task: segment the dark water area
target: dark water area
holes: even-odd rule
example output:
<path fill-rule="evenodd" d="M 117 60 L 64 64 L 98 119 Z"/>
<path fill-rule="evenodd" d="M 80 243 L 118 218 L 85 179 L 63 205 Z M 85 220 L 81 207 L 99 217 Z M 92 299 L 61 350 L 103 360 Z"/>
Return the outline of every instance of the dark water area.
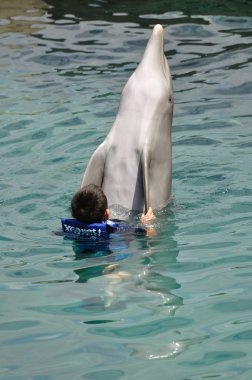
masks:
<path fill-rule="evenodd" d="M 187 1 L 183 0 L 177 1 L 153 1 L 149 0 L 136 2 L 131 0 L 125 1 L 108 1 L 104 0 L 84 1 L 75 0 L 71 1 L 50 0 L 47 3 L 55 7 L 52 11 L 52 16 L 55 20 L 64 18 L 68 14 L 72 14 L 83 20 L 98 20 L 115 21 L 114 15 L 119 13 L 118 17 L 123 17 L 125 21 L 136 22 L 142 26 L 146 26 L 146 20 L 141 20 L 139 16 L 145 14 L 161 15 L 167 12 L 182 12 L 185 19 L 191 16 L 200 15 L 210 15 L 241 16 L 252 16 L 252 9 L 250 0 L 234 0 L 228 1 L 224 0 L 204 1 Z"/>
<path fill-rule="evenodd" d="M 118 1 L 0 0 L 0 203 L 1 207 L 0 234 L 0 290 L 1 300 L 0 343 L 1 347 L 0 378 L 16 380 L 94 379 L 98 380 L 141 379 L 201 380 L 210 378 L 250 380 L 252 375 L 252 302 L 251 293 L 252 237 L 251 179 L 252 113 L 252 1 Z M 155 223 L 157 235 L 150 237 L 114 236 L 106 247 L 91 247 L 83 254 L 79 247 L 53 233 L 60 228 L 60 218 L 69 216 L 69 204 L 73 193 L 79 188 L 83 172 L 92 153 L 106 136 L 114 121 L 123 87 L 140 60 L 153 26 L 157 23 L 163 24 L 165 36 L 165 53 L 171 67 L 175 101 L 172 137 L 173 143 L 173 199 L 170 205 L 158 213 Z"/>

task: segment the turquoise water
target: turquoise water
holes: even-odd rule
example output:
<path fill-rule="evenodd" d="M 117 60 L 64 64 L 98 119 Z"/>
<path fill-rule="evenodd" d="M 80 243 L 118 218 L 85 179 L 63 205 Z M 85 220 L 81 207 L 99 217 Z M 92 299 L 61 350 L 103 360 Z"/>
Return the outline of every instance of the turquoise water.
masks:
<path fill-rule="evenodd" d="M 0 323 L 1 355 L 0 378 L 21 380 L 82 379 L 169 379 L 176 380 L 217 378 L 252 379 L 251 216 L 252 77 L 251 64 L 252 42 L 252 20 L 250 7 L 244 13 L 244 2 L 230 2 L 227 11 L 222 7 L 196 12 L 194 4 L 168 9 L 162 1 L 156 6 L 134 6 L 128 2 L 115 3 L 103 1 L 62 3 L 58 1 L 4 1 L 0 2 L 0 79 L 1 231 L 0 235 L 1 285 L 1 319 Z M 157 236 L 152 238 L 113 239 L 106 255 L 75 256 L 73 245 L 52 233 L 59 228 L 59 217 L 69 215 L 69 200 L 80 184 L 83 171 L 92 152 L 107 134 L 114 120 L 122 88 L 139 61 L 154 23 L 162 23 L 165 28 L 165 50 L 172 70 L 175 95 L 173 131 L 173 200 L 171 205 L 157 216 Z"/>

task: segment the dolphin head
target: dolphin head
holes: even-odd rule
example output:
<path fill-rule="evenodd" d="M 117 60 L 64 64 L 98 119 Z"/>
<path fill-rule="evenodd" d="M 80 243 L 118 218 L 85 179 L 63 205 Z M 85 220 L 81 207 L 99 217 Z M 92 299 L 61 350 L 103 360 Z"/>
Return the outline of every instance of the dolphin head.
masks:
<path fill-rule="evenodd" d="M 153 29 L 152 33 L 147 45 L 142 59 L 139 65 L 137 70 L 143 72 L 143 74 L 147 72 L 151 75 L 161 75 L 166 81 L 169 86 L 172 86 L 171 76 L 168 64 L 164 54 L 164 32 L 163 27 L 158 23 Z"/>
<path fill-rule="evenodd" d="M 129 114 L 130 109 L 135 116 L 137 112 L 142 113 L 142 119 L 157 120 L 159 116 L 166 117 L 170 128 L 172 123 L 173 109 L 173 91 L 171 74 L 168 63 L 164 54 L 164 32 L 163 27 L 158 23 L 154 28 L 148 42 L 141 61 L 136 69 L 129 79 L 123 90 L 119 111 L 120 113 L 125 111 Z"/>

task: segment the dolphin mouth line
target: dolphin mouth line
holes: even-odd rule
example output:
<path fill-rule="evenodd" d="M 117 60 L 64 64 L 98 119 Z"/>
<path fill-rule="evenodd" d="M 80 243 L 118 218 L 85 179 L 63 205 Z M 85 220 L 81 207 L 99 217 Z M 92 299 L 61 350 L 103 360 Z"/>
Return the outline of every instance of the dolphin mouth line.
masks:
<path fill-rule="evenodd" d="M 166 65 L 165 60 L 164 49 L 162 53 L 161 63 L 162 67 L 162 71 L 167 82 L 169 81 L 169 77 L 168 79 L 166 71 Z"/>
<path fill-rule="evenodd" d="M 169 82 L 169 76 L 167 76 L 167 72 L 166 59 L 164 51 L 164 30 L 161 24 L 157 24 L 154 28 L 153 33 L 156 33 L 161 40 L 160 47 L 160 66 L 164 76 L 167 82 Z"/>

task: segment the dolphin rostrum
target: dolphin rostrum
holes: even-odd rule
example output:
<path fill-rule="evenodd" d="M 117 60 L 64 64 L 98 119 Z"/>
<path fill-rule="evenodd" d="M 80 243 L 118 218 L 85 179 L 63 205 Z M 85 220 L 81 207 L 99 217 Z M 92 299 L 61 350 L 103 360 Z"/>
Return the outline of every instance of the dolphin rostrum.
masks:
<path fill-rule="evenodd" d="M 120 205 L 130 210 L 147 211 L 150 206 L 154 209 L 165 206 L 168 202 L 171 194 L 172 170 L 172 153 L 171 134 L 173 111 L 173 96 L 172 81 L 169 66 L 164 54 L 163 28 L 159 24 L 154 27 L 141 61 L 127 82 L 123 90 L 117 115 L 114 124 L 102 144 L 98 146 L 91 158 L 84 174 L 81 186 L 87 185 L 92 183 L 101 186 L 108 199 L 109 207 L 115 204 Z"/>

